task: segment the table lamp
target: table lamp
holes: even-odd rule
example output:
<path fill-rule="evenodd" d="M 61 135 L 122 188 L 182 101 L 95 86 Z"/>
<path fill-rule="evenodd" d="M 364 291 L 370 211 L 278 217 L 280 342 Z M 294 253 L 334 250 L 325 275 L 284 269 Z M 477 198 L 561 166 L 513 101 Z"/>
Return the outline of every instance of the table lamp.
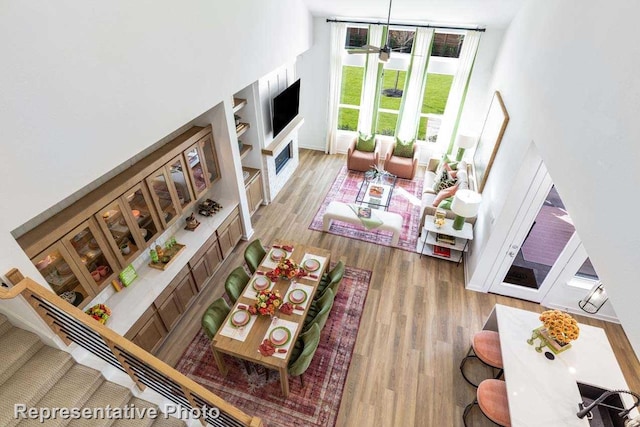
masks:
<path fill-rule="evenodd" d="M 453 224 L 453 229 L 458 230 L 462 230 L 464 224 L 465 218 L 473 217 L 477 215 L 482 198 L 480 194 L 468 189 L 457 190 L 455 194 L 451 207 L 452 212 L 456 214 Z"/>
<path fill-rule="evenodd" d="M 460 134 L 457 136 L 456 145 L 458 146 L 458 150 L 456 158 L 457 161 L 461 161 L 463 157 L 465 150 L 473 147 L 476 142 L 476 138 L 472 136 Z"/>
<path fill-rule="evenodd" d="M 600 281 L 590 292 L 587 297 L 579 301 L 579 307 L 584 311 L 588 313 L 593 314 L 597 313 L 607 301 L 608 297 L 602 283 Z"/>

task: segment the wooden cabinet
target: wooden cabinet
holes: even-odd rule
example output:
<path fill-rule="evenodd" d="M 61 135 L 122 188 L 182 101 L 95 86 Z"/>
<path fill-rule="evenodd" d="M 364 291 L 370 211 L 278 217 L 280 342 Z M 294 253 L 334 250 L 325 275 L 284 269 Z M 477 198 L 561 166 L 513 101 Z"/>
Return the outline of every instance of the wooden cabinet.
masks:
<path fill-rule="evenodd" d="M 209 273 L 205 261 L 204 257 L 202 257 L 194 261 L 190 261 L 189 264 L 191 268 L 191 272 L 193 276 L 194 281 L 198 289 L 198 290 L 202 290 L 206 285 L 208 281 L 209 277 Z"/>
<path fill-rule="evenodd" d="M 137 226 L 137 230 L 134 230 L 139 236 L 145 248 L 149 246 L 159 236 L 162 229 L 161 223 L 155 209 L 153 207 L 153 201 L 146 187 L 140 182 L 121 196 L 122 203 L 127 207 L 133 221 Z"/>
<path fill-rule="evenodd" d="M 153 353 L 160 345 L 167 333 L 167 329 L 165 327 L 162 320 L 158 314 L 155 307 L 152 305 L 134 325 L 125 336 L 127 338 L 148 352 Z"/>
<path fill-rule="evenodd" d="M 130 214 L 131 210 L 126 207 L 121 199 L 116 199 L 96 214 L 95 218 L 105 236 L 113 252 L 121 265 L 126 266 L 141 253 L 141 251 L 145 246 L 145 242 L 140 235 L 137 224 Z"/>
<path fill-rule="evenodd" d="M 187 176 L 187 168 L 186 163 L 182 155 L 180 155 L 171 160 L 166 167 L 172 184 L 176 194 L 181 213 L 195 202 L 195 198 L 190 179 Z"/>
<path fill-rule="evenodd" d="M 218 237 L 222 258 L 226 258 L 232 251 L 241 238 L 242 234 L 242 230 L 240 222 L 239 213 L 238 209 L 235 209 L 217 230 L 216 233 Z"/>
<path fill-rule="evenodd" d="M 210 184 L 212 184 L 222 177 L 221 176 L 213 138 L 212 134 L 208 134 L 208 135 L 201 139 L 198 143 L 202 148 L 207 176 Z"/>
<path fill-rule="evenodd" d="M 213 234 L 188 262 L 194 280 L 198 290 L 202 290 L 209 282 L 209 279 L 214 275 L 223 259 L 222 255 L 219 248 L 217 235 Z"/>
<path fill-rule="evenodd" d="M 179 319 L 183 312 L 183 308 L 179 300 L 178 295 L 172 293 L 160 304 L 156 303 L 157 311 L 165 326 L 167 330 L 171 330 L 174 325 Z"/>
<path fill-rule="evenodd" d="M 159 214 L 159 218 L 162 224 L 163 228 L 167 228 L 176 221 L 181 211 L 174 185 L 170 185 L 170 180 L 169 173 L 166 167 L 162 166 L 145 179 L 147 185 L 156 209 Z"/>
<path fill-rule="evenodd" d="M 199 142 L 190 147 L 186 150 L 183 153 L 187 170 L 192 186 L 196 198 L 199 198 L 210 187 L 210 183 L 207 178 L 208 174 L 204 159 L 203 148 L 204 142 L 200 140 Z"/>
<path fill-rule="evenodd" d="M 245 187 L 247 198 L 249 211 L 252 216 L 255 213 L 261 205 L 263 201 L 262 181 L 261 174 L 260 170 L 246 167 L 242 169 L 246 171 L 250 174 L 245 183 Z"/>
<path fill-rule="evenodd" d="M 175 290 L 175 293 L 177 296 L 183 309 L 186 310 L 197 295 L 198 293 L 198 289 L 194 280 L 191 274 L 187 270 L 187 274 L 182 277 L 179 282 Z"/>

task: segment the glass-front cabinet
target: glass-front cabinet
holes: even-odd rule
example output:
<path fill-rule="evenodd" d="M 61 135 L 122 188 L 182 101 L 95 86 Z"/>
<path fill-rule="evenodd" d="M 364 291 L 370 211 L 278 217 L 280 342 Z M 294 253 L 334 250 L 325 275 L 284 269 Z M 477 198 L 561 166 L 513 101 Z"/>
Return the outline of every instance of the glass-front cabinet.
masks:
<path fill-rule="evenodd" d="M 184 157 L 186 162 L 187 170 L 189 174 L 196 199 L 200 197 L 206 191 L 210 184 L 207 178 L 207 172 L 204 160 L 202 145 L 199 141 L 184 152 Z"/>
<path fill-rule="evenodd" d="M 129 209 L 130 217 L 137 226 L 137 233 L 140 237 L 140 244 L 147 248 L 159 236 L 162 230 L 160 221 L 153 206 L 153 202 L 151 197 L 145 186 L 140 183 L 132 188 L 121 197 L 122 201 Z"/>
<path fill-rule="evenodd" d="M 195 200 L 191 183 L 187 175 L 187 171 L 184 160 L 182 156 L 178 156 L 169 162 L 168 166 L 168 170 L 171 181 L 173 183 L 181 210 L 185 209 L 192 204 Z"/>
<path fill-rule="evenodd" d="M 206 173 L 206 177 L 211 184 L 218 180 L 221 176 L 214 144 L 213 136 L 210 134 L 205 137 L 201 139 L 198 143 L 202 148 L 204 157 Z"/>
<path fill-rule="evenodd" d="M 125 266 L 131 263 L 145 246 L 145 243 L 141 236 L 134 218 L 128 214 L 128 210 L 121 199 L 117 199 L 111 203 L 96 214 L 95 217 L 106 238 L 113 252 L 121 265 Z M 133 213 L 139 215 L 142 214 L 138 211 Z"/>
<path fill-rule="evenodd" d="M 57 242 L 31 260 L 56 294 L 68 302 L 81 308 L 88 304 L 91 299 L 95 294 L 92 288 L 83 286 L 81 283 L 84 279 L 81 271 L 73 261 L 71 256 L 64 246 L 59 242 Z"/>
<path fill-rule="evenodd" d="M 166 228 L 177 220 L 181 210 L 177 195 L 175 193 L 175 186 L 169 184 L 169 175 L 167 169 L 163 166 L 145 179 L 150 192 L 151 197 L 158 212 L 163 227 Z"/>
<path fill-rule="evenodd" d="M 86 282 L 90 284 L 96 294 L 110 284 L 112 280 L 116 278 L 119 271 L 120 267 L 115 258 L 111 253 L 107 243 L 94 219 L 90 218 L 89 220 L 85 221 L 61 239 L 62 243 L 67 250 L 80 271 Z"/>

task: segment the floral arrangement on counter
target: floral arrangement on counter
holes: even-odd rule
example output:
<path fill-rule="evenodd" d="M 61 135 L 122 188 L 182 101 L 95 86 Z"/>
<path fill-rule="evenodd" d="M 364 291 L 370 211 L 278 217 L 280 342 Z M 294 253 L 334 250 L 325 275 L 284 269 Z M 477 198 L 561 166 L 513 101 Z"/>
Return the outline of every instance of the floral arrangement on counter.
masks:
<path fill-rule="evenodd" d="M 567 344 L 579 337 L 579 328 L 575 319 L 570 315 L 559 310 L 548 310 L 541 313 L 539 318 L 543 323 L 544 327 L 547 331 L 548 335 L 561 344 Z"/>
<path fill-rule="evenodd" d="M 97 304 L 92 307 L 88 309 L 85 313 L 89 315 L 102 324 L 105 324 L 107 320 L 111 315 L 111 311 L 106 305 L 102 304 Z"/>
<path fill-rule="evenodd" d="M 257 292 L 256 295 L 257 301 L 254 306 L 249 306 L 248 311 L 252 314 L 257 314 L 265 316 L 273 316 L 278 308 L 282 305 L 282 298 L 279 291 L 262 290 Z"/>
<path fill-rule="evenodd" d="M 290 280 L 299 277 L 303 277 L 306 275 L 306 271 L 299 266 L 288 258 L 280 260 L 279 262 L 274 270 L 270 271 L 265 274 L 270 280 L 275 281 L 279 278 L 282 278 Z"/>

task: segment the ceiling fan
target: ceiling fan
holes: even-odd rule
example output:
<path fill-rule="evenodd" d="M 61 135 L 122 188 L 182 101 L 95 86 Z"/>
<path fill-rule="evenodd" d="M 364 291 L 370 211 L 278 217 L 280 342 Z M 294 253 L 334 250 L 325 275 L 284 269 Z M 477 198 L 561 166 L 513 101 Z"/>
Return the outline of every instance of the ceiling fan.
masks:
<path fill-rule="evenodd" d="M 389 33 L 390 17 L 392 2 L 392 0 L 389 0 L 389 6 L 388 17 L 386 27 L 386 39 L 382 47 L 378 47 L 371 45 L 367 44 L 363 46 L 359 49 L 349 49 L 347 52 L 350 54 L 364 54 L 379 53 L 379 62 L 387 62 L 390 57 L 391 49 L 389 45 Z"/>

